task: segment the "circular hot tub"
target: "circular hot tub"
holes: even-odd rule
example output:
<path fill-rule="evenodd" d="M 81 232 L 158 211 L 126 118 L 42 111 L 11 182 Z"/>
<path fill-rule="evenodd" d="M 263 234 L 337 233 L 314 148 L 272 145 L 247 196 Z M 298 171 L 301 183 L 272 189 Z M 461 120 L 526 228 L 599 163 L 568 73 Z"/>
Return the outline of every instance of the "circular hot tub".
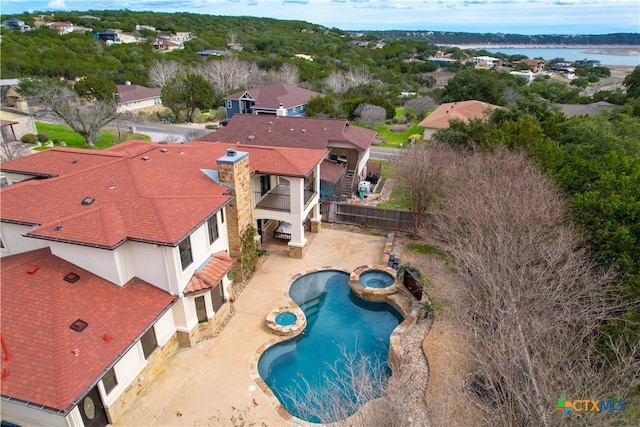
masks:
<path fill-rule="evenodd" d="M 306 326 L 306 318 L 303 312 L 299 307 L 289 306 L 284 306 L 273 310 L 266 316 L 266 324 L 275 334 L 286 336 L 293 336 L 299 334 Z"/>
<path fill-rule="evenodd" d="M 374 269 L 370 269 L 365 271 L 360 274 L 359 279 L 361 285 L 366 288 L 370 288 L 381 289 L 387 288 L 393 285 L 395 281 L 395 277 L 393 275 L 386 271 Z"/>
<path fill-rule="evenodd" d="M 274 321 L 277 325 L 282 326 L 289 326 L 295 323 L 297 319 L 297 316 L 293 313 L 289 311 L 285 311 L 276 315 Z"/>

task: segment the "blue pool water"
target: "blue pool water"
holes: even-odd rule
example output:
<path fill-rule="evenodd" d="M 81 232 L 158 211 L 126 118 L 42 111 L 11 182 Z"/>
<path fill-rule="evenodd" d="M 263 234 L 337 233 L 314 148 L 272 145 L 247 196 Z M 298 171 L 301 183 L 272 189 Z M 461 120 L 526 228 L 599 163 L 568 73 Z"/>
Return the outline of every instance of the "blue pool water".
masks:
<path fill-rule="evenodd" d="M 385 271 L 379 270 L 367 270 L 360 275 L 359 281 L 363 287 L 378 288 L 385 288 L 391 286 L 394 282 L 394 277 L 389 273 Z"/>
<path fill-rule="evenodd" d="M 283 312 L 276 315 L 274 320 L 277 325 L 284 326 L 289 326 L 295 323 L 297 319 L 296 315 L 292 313 L 287 311 L 288 312 Z"/>
<path fill-rule="evenodd" d="M 390 335 L 394 328 L 404 319 L 390 304 L 364 301 L 352 293 L 348 284 L 349 274 L 337 271 L 328 270 L 308 274 L 299 278 L 292 284 L 289 292 L 292 299 L 299 305 L 306 315 L 307 326 L 303 334 L 270 347 L 260 358 L 258 365 L 259 374 L 287 410 L 294 416 L 313 422 L 321 421 L 300 411 L 294 403 L 295 391 L 309 387 L 313 390 L 327 391 L 327 382 L 335 379 L 335 372 L 330 369 L 331 366 L 340 366 L 344 358 L 341 347 L 349 354 L 363 354 L 372 359 L 385 362 L 376 365 L 384 375 L 388 370 L 387 361 Z M 347 390 L 347 395 L 353 391 Z"/>

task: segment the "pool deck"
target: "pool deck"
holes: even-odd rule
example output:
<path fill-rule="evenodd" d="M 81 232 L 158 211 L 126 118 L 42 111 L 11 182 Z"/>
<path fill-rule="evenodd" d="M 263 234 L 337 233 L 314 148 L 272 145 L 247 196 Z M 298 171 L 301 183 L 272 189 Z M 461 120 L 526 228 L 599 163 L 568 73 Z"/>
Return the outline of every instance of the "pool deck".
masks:
<path fill-rule="evenodd" d="M 236 312 L 218 337 L 201 342 L 189 349 L 181 349 L 169 358 L 160 370 L 114 426 L 207 426 L 232 425 L 232 406 L 241 410 L 248 408 L 249 419 L 253 419 L 257 425 L 284 426 L 292 424 L 277 413 L 272 402 L 253 379 L 250 365 L 259 347 L 274 339 L 276 335 L 267 328 L 265 320 L 270 311 L 288 302 L 287 289 L 294 276 L 323 267 L 352 270 L 359 266 L 383 263 L 383 253 L 386 237 L 380 237 L 325 228 L 316 235 L 307 234 L 309 245 L 304 259 L 288 258 L 286 244 L 273 242 L 264 246 L 269 255 L 234 304 Z M 221 413 L 221 419 L 209 418 L 215 415 Z"/>

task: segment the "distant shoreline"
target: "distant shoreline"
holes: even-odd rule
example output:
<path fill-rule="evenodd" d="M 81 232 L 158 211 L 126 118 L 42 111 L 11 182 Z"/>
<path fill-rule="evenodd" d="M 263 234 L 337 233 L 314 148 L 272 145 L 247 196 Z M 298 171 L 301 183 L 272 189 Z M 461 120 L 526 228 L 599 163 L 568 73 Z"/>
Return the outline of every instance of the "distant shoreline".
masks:
<path fill-rule="evenodd" d="M 636 45 L 541 45 L 523 44 L 519 45 L 515 44 L 452 44 L 443 46 L 457 47 L 463 49 L 545 49 L 585 49 L 581 52 L 587 54 L 606 55 L 629 56 L 640 56 L 640 46 Z"/>

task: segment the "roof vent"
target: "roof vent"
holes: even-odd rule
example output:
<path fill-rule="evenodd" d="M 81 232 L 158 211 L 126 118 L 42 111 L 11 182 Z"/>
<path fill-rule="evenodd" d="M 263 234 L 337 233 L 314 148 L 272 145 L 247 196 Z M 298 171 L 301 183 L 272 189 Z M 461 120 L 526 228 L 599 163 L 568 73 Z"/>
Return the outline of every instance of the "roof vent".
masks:
<path fill-rule="evenodd" d="M 147 156 L 144 156 L 140 158 L 145 161 L 149 161 L 151 159 Z"/>
<path fill-rule="evenodd" d="M 111 178 L 111 183 L 109 187 L 109 189 L 113 190 L 114 188 L 115 190 L 115 181 L 112 179 Z"/>
<path fill-rule="evenodd" d="M 78 281 L 80 277 L 78 274 L 71 272 L 69 273 L 63 277 L 63 280 L 69 283 L 74 283 Z"/>
<path fill-rule="evenodd" d="M 59 223 L 58 222 L 54 228 L 54 231 L 60 231 L 62 229 L 62 225 Z"/>
<path fill-rule="evenodd" d="M 86 206 L 91 204 L 94 203 L 95 199 L 92 197 L 87 196 L 82 200 L 81 204 Z"/>
<path fill-rule="evenodd" d="M 27 270 L 27 274 L 32 275 L 39 270 L 39 267 L 37 266 L 30 266 Z"/>
<path fill-rule="evenodd" d="M 290 127 L 289 132 L 294 132 L 294 130 L 295 129 L 291 128 Z"/>
<path fill-rule="evenodd" d="M 228 149 L 227 152 L 227 156 L 230 157 L 234 157 L 236 155 L 236 151 L 233 149 Z"/>
<path fill-rule="evenodd" d="M 248 141 L 253 141 L 255 140 L 255 136 L 253 135 L 249 135 L 247 138 Z"/>
<path fill-rule="evenodd" d="M 301 132 L 304 133 L 306 132 L 306 129 L 301 129 Z"/>
<path fill-rule="evenodd" d="M 269 121 L 268 123 L 270 126 L 273 125 L 273 121 Z"/>
<path fill-rule="evenodd" d="M 73 331 L 79 332 L 83 331 L 88 325 L 88 323 L 81 319 L 77 319 L 77 320 L 73 322 L 70 326 L 70 329 L 75 330 Z"/>
<path fill-rule="evenodd" d="M 160 149 L 160 152 L 165 153 L 169 152 L 168 151 L 168 149 L 164 148 Z"/>
<path fill-rule="evenodd" d="M 75 159 L 71 161 L 71 164 L 76 164 L 79 162 L 77 161 L 79 160 Z"/>

